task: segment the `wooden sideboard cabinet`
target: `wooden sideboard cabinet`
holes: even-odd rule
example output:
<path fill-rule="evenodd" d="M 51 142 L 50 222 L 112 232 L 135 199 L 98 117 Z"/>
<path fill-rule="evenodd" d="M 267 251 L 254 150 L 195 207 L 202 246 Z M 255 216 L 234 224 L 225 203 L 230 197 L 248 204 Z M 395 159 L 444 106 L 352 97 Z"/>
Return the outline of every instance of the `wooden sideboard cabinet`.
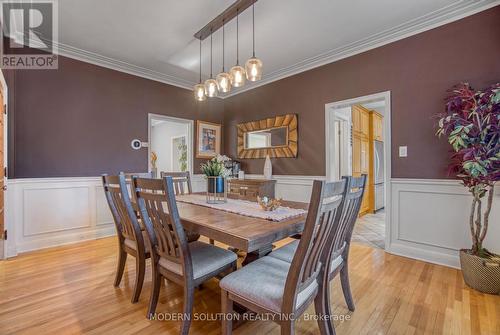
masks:
<path fill-rule="evenodd" d="M 275 198 L 275 186 L 276 182 L 275 180 L 253 179 L 232 179 L 228 181 L 229 187 L 228 196 L 233 198 L 256 201 L 257 196 L 261 197 L 265 196 Z"/>

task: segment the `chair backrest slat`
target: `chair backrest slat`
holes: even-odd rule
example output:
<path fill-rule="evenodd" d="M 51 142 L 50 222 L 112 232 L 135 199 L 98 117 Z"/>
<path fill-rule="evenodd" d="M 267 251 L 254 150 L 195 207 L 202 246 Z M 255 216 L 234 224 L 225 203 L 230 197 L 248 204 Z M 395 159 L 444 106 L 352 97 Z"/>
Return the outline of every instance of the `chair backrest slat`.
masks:
<path fill-rule="evenodd" d="M 341 220 L 341 230 L 336 236 L 332 244 L 333 248 L 332 253 L 339 253 L 340 249 L 344 246 L 344 251 L 348 253 L 351 238 L 355 223 L 358 217 L 366 187 L 367 175 L 363 175 L 360 177 L 343 177 L 347 184 L 343 209 Z"/>
<path fill-rule="evenodd" d="M 168 177 L 172 177 L 173 182 L 174 186 L 175 195 L 180 195 L 191 194 L 192 192 L 192 187 L 190 174 L 187 170 L 186 172 L 161 172 L 161 178 Z"/>
<path fill-rule="evenodd" d="M 121 238 L 125 239 L 136 240 L 140 239 L 141 244 L 143 244 L 141 229 L 136 217 L 133 210 L 126 184 L 125 177 L 124 175 L 112 176 L 103 175 L 102 177 L 104 192 L 109 206 L 116 224 L 117 230 Z"/>
<path fill-rule="evenodd" d="M 172 177 L 167 177 L 160 179 L 149 179 L 132 177 L 132 189 L 137 198 L 141 217 L 150 236 L 153 251 L 159 256 L 182 265 L 183 267 L 183 274 L 187 276 L 192 276 L 192 264 L 186 236 L 181 223 L 176 203 L 174 185 Z"/>
<path fill-rule="evenodd" d="M 338 182 L 328 183 L 321 181 L 314 181 L 310 204 L 303 233 L 289 271 L 285 288 L 285 292 L 283 302 L 283 310 L 290 313 L 294 312 L 295 301 L 297 294 L 315 280 L 317 280 L 322 268 L 322 258 L 325 248 L 327 249 L 327 242 L 331 237 L 332 232 L 338 224 L 342 212 L 343 198 L 347 181 L 343 180 Z"/>

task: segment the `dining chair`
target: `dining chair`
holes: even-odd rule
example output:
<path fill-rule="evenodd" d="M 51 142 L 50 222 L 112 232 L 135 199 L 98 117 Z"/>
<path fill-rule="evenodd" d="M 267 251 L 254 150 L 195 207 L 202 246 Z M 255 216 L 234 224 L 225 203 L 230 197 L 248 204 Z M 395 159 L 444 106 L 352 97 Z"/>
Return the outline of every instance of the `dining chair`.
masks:
<path fill-rule="evenodd" d="M 294 255 L 291 263 L 274 257 L 266 256 L 257 260 L 226 276 L 220 281 L 222 313 L 222 334 L 232 334 L 232 320 L 233 306 L 235 302 L 257 313 L 271 315 L 270 319 L 278 323 L 281 328 L 281 334 L 294 334 L 295 319 L 301 316 L 314 300 L 317 314 L 324 314 L 324 309 L 322 287 L 321 283 L 324 269 L 322 265 L 323 254 L 327 248 L 327 242 L 333 230 L 338 224 L 342 210 L 343 198 L 346 181 L 342 181 L 330 183 L 322 181 L 314 181 L 311 199 L 302 237 L 298 243 L 297 251 Z M 317 319 L 321 331 L 324 335 L 328 329 L 323 317 Z"/>
<path fill-rule="evenodd" d="M 133 177 L 132 186 L 137 198 L 141 216 L 144 221 L 152 245 L 151 254 L 153 275 L 152 280 L 152 287 L 147 315 L 150 320 L 156 311 L 162 276 L 184 287 L 183 316 L 180 334 L 188 334 L 191 321 L 195 287 L 212 278 L 227 272 L 231 272 L 236 269 L 237 256 L 232 252 L 207 243 L 196 241 L 188 243 L 185 232 L 182 226 L 176 203 L 172 176 L 161 179 L 144 179 Z"/>
<path fill-rule="evenodd" d="M 146 259 L 150 257 L 150 250 L 146 234 L 146 232 L 141 230 L 136 214 L 132 206 L 124 174 L 115 176 L 102 175 L 102 179 L 104 191 L 108 204 L 114 220 L 119 244 L 119 256 L 114 286 L 118 287 L 122 278 L 128 254 L 136 258 L 136 275 L 133 295 L 131 301 L 135 304 L 139 299 L 143 284 L 146 264 L 145 266 Z"/>
<path fill-rule="evenodd" d="M 165 172 L 161 171 L 160 175 L 162 179 L 169 176 L 172 177 L 174 187 L 174 191 L 175 195 L 184 195 L 192 193 L 192 186 L 191 179 L 189 171 L 181 172 Z M 200 234 L 186 230 L 185 231 L 187 235 L 188 242 L 199 240 Z M 214 245 L 214 240 L 210 239 L 210 243 Z"/>
<path fill-rule="evenodd" d="M 329 283 L 340 273 L 341 284 L 344 297 L 349 310 L 354 312 L 355 306 L 350 287 L 348 264 L 349 253 L 352 235 L 355 223 L 358 217 L 366 185 L 366 174 L 359 177 L 343 177 L 347 186 L 345 190 L 342 214 L 339 226 L 336 233 L 332 235 L 327 244 L 333 249 L 327 254 L 330 259 L 325 261 L 329 268 L 323 273 L 327 276 L 325 279 L 324 295 L 325 311 L 326 315 L 331 315 L 330 298 L 329 290 L 330 288 Z M 298 241 L 294 241 L 274 251 L 268 256 L 291 262 L 298 247 Z M 330 334 L 335 334 L 334 326 L 329 319 L 328 325 Z"/>

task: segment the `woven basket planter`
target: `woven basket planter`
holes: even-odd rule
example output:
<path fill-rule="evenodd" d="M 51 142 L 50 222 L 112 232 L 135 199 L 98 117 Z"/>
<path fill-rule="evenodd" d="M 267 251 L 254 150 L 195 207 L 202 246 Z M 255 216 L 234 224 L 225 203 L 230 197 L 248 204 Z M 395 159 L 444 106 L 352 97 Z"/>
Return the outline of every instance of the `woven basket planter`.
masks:
<path fill-rule="evenodd" d="M 484 293 L 493 294 L 500 294 L 500 261 L 486 259 L 469 254 L 467 250 L 460 250 L 460 259 L 461 267 L 465 283 L 472 288 Z"/>

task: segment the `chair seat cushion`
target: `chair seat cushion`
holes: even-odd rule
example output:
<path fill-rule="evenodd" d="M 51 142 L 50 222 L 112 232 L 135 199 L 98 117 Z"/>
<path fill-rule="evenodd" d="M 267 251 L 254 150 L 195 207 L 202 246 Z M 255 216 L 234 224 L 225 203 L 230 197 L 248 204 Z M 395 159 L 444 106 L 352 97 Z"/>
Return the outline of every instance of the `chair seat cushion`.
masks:
<path fill-rule="evenodd" d="M 124 244 L 130 248 L 134 250 L 137 250 L 137 242 L 134 240 L 126 238 L 124 241 Z M 149 245 L 148 240 L 147 231 L 141 231 L 143 236 L 144 245 L 145 245 L 146 252 L 149 252 Z"/>
<path fill-rule="evenodd" d="M 229 265 L 237 260 L 237 256 L 234 252 L 217 247 L 213 245 L 198 241 L 195 241 L 188 244 L 191 256 L 193 269 L 193 276 L 194 280 L 201 278 L 212 273 L 218 274 L 220 272 Z M 182 265 L 162 257 L 159 259 L 159 265 L 172 272 L 182 276 L 183 272 Z"/>
<path fill-rule="evenodd" d="M 277 249 L 270 253 L 268 256 L 285 261 L 291 263 L 295 254 L 297 248 L 300 241 L 296 240 Z M 330 272 L 333 272 L 338 266 L 342 264 L 343 259 L 341 255 L 338 256 L 334 258 L 333 257 L 330 268 Z"/>
<path fill-rule="evenodd" d="M 221 288 L 254 304 L 277 313 L 281 313 L 285 285 L 287 277 L 291 264 L 282 260 L 268 256 L 259 259 L 224 277 L 220 282 Z M 318 286 L 317 282 L 315 280 L 299 293 L 296 300 L 296 309 L 301 306 L 312 296 L 316 294 Z"/>

